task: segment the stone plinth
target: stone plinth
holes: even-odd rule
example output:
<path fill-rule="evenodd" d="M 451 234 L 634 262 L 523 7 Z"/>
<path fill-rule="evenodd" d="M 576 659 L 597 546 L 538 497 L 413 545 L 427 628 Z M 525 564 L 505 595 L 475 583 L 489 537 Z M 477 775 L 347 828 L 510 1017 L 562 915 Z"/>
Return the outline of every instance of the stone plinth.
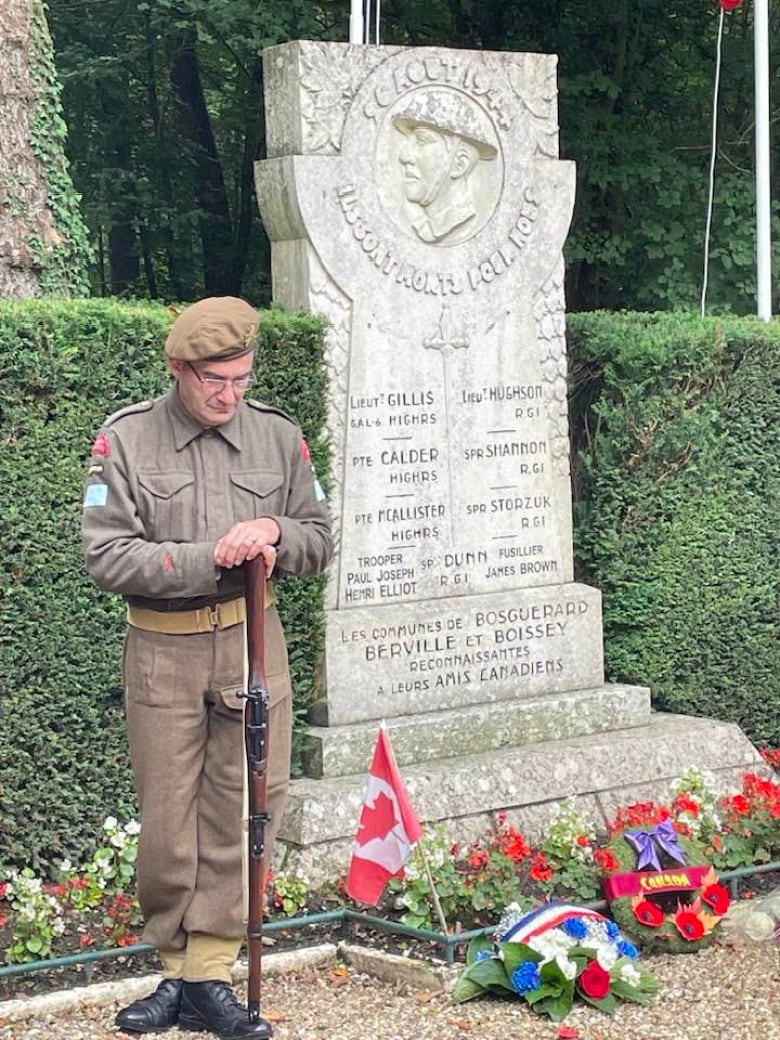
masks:
<path fill-rule="evenodd" d="M 725 791 L 737 788 L 742 770 L 763 768 L 760 755 L 736 725 L 703 718 L 653 713 L 646 725 L 512 748 L 504 748 L 403 767 L 403 774 L 411 798 L 421 819 L 429 823 L 444 822 L 452 840 L 474 840 L 494 819 L 495 812 L 503 811 L 532 839 L 538 835 L 558 801 L 572 796 L 601 827 L 619 806 L 650 798 L 667 800 L 671 783 L 692 766 L 713 771 Z M 363 797 L 365 772 L 356 775 L 322 780 L 306 779 L 294 781 L 281 837 L 285 843 L 285 870 L 303 870 L 314 882 L 346 874 Z"/>

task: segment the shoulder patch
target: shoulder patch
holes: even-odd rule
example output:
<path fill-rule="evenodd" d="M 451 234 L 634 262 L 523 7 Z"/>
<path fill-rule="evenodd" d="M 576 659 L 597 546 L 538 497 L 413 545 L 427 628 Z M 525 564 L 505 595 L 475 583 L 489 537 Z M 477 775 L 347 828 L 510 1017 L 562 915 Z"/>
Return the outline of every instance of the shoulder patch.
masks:
<path fill-rule="evenodd" d="M 147 400 L 130 405 L 119 410 L 110 415 L 104 422 L 103 426 L 110 426 L 118 420 L 128 415 L 146 412 L 152 409 L 153 405 L 153 401 Z"/>
<path fill-rule="evenodd" d="M 246 404 L 256 410 L 277 415 L 281 417 L 296 426 L 297 424 L 294 419 L 288 414 L 282 410 L 273 406 L 270 406 L 258 401 L 249 399 L 251 400 L 246 400 Z"/>

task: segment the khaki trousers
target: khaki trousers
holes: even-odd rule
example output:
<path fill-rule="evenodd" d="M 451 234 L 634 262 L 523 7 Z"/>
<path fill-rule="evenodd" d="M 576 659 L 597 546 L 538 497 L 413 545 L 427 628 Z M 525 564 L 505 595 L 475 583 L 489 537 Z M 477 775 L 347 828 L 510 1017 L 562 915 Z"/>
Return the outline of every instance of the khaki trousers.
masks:
<path fill-rule="evenodd" d="M 241 624 L 198 635 L 170 635 L 129 628 L 125 645 L 124 669 L 129 746 L 142 820 L 137 868 L 139 898 L 145 921 L 143 939 L 168 952 L 186 951 L 189 937 L 212 936 L 240 940 L 245 931 L 243 907 L 242 860 L 244 837 L 241 823 L 245 756 L 242 700 L 236 696 L 244 690 L 245 626 Z M 266 864 L 270 863 L 284 807 L 289 776 L 292 717 L 292 698 L 284 639 L 276 608 L 266 609 L 265 667 L 271 708 L 269 726 L 268 806 L 272 819 L 266 830 Z"/>

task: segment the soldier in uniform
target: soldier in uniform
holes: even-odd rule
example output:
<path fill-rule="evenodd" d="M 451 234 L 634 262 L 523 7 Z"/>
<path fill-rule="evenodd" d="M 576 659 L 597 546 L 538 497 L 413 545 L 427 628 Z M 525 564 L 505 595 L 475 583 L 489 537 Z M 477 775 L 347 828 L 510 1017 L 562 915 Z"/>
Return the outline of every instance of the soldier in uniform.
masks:
<path fill-rule="evenodd" d="M 262 555 L 267 569 L 307 576 L 324 570 L 333 551 L 328 522 L 301 430 L 282 412 L 244 398 L 252 380 L 259 314 L 242 299 L 223 297 L 202 300 L 186 309 L 173 324 L 165 347 L 174 381 L 166 395 L 122 410 L 106 420 L 93 445 L 83 507 L 83 545 L 88 572 L 102 589 L 123 595 L 129 605 L 124 670 L 129 745 L 142 819 L 137 868 L 139 897 L 145 920 L 144 940 L 156 944 L 163 964 L 163 981 L 152 995 L 118 1012 L 117 1024 L 128 1033 L 160 1032 L 170 1027 L 212 1032 L 221 1038 L 270 1037 L 272 1030 L 264 1019 L 252 1024 L 230 988 L 231 970 L 244 934 L 242 801 L 244 789 L 243 691 L 245 687 L 244 562 Z M 289 774 L 292 698 L 283 633 L 271 592 L 266 600 L 266 670 L 270 701 L 267 854 L 269 858 L 282 814 Z"/>

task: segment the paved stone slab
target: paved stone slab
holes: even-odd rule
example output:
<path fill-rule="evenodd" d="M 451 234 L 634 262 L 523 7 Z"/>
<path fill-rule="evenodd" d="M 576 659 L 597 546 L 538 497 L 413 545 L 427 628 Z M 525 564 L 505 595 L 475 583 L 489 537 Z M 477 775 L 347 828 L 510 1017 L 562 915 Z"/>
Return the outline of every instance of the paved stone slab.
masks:
<path fill-rule="evenodd" d="M 499 811 L 517 812 L 577 795 L 595 797 L 612 790 L 629 792 L 639 786 L 665 799 L 671 782 L 692 766 L 714 771 L 728 783 L 741 769 L 762 767 L 760 755 L 735 725 L 702 718 L 653 713 L 647 726 L 432 762 L 402 770 L 413 803 L 422 821 L 466 820 Z M 365 775 L 323 780 L 301 779 L 292 783 L 289 809 L 282 828 L 282 840 L 288 843 L 286 869 L 294 869 L 297 855 L 305 856 L 308 875 L 338 876 L 346 872 L 363 798 Z M 597 823 L 604 826 L 603 810 Z M 613 802 L 604 798 L 605 807 Z"/>
<path fill-rule="evenodd" d="M 579 690 L 552 697 L 548 695 L 529 700 L 519 699 L 446 711 L 392 717 L 386 723 L 397 761 L 403 765 L 553 740 L 560 740 L 602 731 L 644 725 L 650 719 L 650 690 L 644 687 L 611 684 L 588 690 Z M 370 763 L 377 736 L 377 722 L 343 726 L 313 727 L 307 730 L 306 775 L 315 778 L 346 776 L 366 770 Z"/>

